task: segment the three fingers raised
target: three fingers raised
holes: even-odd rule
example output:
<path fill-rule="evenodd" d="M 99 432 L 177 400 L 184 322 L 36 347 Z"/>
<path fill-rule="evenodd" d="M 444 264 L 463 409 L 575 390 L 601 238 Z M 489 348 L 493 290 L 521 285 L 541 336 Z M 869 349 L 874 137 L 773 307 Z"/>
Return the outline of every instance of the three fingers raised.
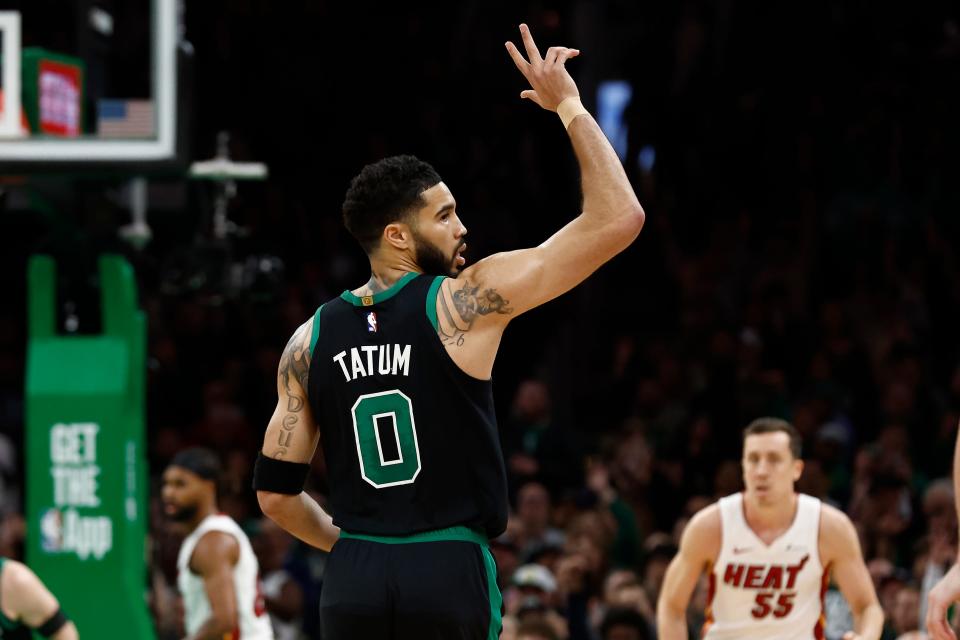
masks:
<path fill-rule="evenodd" d="M 527 55 L 526 60 L 516 46 L 510 41 L 505 43 L 508 52 L 517 67 L 525 76 L 532 67 L 544 64 L 563 63 L 568 59 L 579 55 L 580 50 L 563 47 L 550 47 L 547 52 L 546 59 L 542 58 L 527 25 L 522 23 L 520 27 L 521 35 Z"/>

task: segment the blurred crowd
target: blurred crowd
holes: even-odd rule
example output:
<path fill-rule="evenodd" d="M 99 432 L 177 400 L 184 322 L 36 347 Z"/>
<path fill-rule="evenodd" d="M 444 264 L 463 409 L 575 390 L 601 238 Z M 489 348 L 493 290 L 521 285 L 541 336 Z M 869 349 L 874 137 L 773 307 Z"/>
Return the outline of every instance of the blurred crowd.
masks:
<path fill-rule="evenodd" d="M 502 440 L 510 477 L 511 515 L 506 533 L 492 542 L 505 603 L 504 640 L 646 640 L 655 638 L 654 611 L 661 582 L 687 518 L 710 502 L 740 489 L 740 429 L 762 414 L 787 418 L 803 433 L 805 467 L 798 489 L 844 509 L 854 521 L 887 619 L 884 640 L 917 631 L 926 592 L 958 553 L 950 467 L 960 410 L 960 269 L 954 249 L 960 239 L 960 125 L 960 17 L 949 3 L 916 3 L 908 8 L 819 2 L 790 5 L 732 0 L 727 2 L 531 4 L 525 16 L 541 44 L 575 43 L 585 55 L 570 65 L 588 104 L 605 78 L 631 82 L 625 167 L 647 212 L 647 225 L 636 244 L 572 293 L 515 321 L 506 334 L 493 376 Z M 321 81 L 341 88 L 315 109 L 296 101 L 285 120 L 278 105 L 249 104 L 229 88 L 298 55 L 321 59 L 300 23 L 276 48 L 249 48 L 244 37 L 259 23 L 272 35 L 280 10 L 256 2 L 189 6 L 187 28 L 197 47 L 197 77 L 217 78 L 194 87 L 199 134 L 231 128 L 236 157 L 267 161 L 274 177 L 262 185 L 243 185 L 230 214 L 245 231 L 230 247 L 203 245 L 211 265 L 233 263 L 241 279 L 191 281 L 182 247 L 201 235 L 185 213 L 156 216 L 154 243 L 139 252 L 119 246 L 112 235 L 123 213 L 91 195 L 102 183 L 82 183 L 71 194 L 88 251 L 123 250 L 136 267 L 149 324 L 148 418 L 151 471 L 155 480 L 175 451 L 195 443 L 221 451 L 225 470 L 219 507 L 249 530 L 260 560 L 268 609 L 280 639 L 317 637 L 317 605 L 326 555 L 297 542 L 260 515 L 250 484 L 252 462 L 276 399 L 276 367 L 288 337 L 325 299 L 366 282 L 367 264 L 340 226 L 337 212 L 348 180 L 366 161 L 410 150 L 435 164 L 453 191 L 470 234 L 470 260 L 498 250 L 536 244 L 577 213 L 576 166 L 556 119 L 515 100 L 521 86 L 501 49 L 519 10 L 480 10 L 479 3 L 457 3 L 430 15 L 403 13 L 358 35 L 357 48 L 389 49 L 405 72 L 376 91 L 418 92 L 370 125 L 369 111 L 347 107 L 375 97 L 362 81 L 334 64 L 316 70 Z M 0 312 L 0 483 L 7 515 L 0 526 L 0 553 L 17 556 L 24 525 L 19 517 L 24 306 Z M 1 198 L 5 283 L 22 300 L 25 256 L 34 250 L 76 256 L 56 221 L 27 219 L 21 199 Z M 151 594 L 161 638 L 180 637 L 173 575 L 178 541 L 168 533 L 153 491 Z M 828 639 L 850 628 L 849 612 L 835 588 L 826 593 Z M 162 200 L 201 213 L 210 198 L 181 186 L 163 185 Z M 331 30 L 349 8 L 307 2 L 321 31 Z M 701 584 L 687 612 L 692 636 L 698 633 L 707 594 Z M 319 458 L 308 485 L 322 503 L 326 487 Z"/>

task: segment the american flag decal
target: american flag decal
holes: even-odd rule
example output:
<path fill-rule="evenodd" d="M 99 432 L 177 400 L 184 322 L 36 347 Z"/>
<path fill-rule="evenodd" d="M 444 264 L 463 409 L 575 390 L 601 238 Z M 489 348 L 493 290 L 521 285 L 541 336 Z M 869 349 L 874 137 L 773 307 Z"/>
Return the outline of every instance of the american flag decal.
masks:
<path fill-rule="evenodd" d="M 135 100 L 103 99 L 97 103 L 97 132 L 100 137 L 107 138 L 151 138 L 155 136 L 154 117 L 154 106 L 152 100 Z"/>

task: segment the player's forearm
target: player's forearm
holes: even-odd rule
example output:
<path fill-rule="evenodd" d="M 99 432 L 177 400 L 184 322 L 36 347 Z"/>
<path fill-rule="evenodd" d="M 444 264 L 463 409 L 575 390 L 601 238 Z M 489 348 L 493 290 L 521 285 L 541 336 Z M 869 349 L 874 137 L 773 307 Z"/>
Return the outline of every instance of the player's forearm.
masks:
<path fill-rule="evenodd" d="M 339 537 L 339 528 L 334 525 L 331 518 L 314 499 L 304 492 L 296 495 L 287 495 L 260 491 L 257 496 L 263 512 L 285 530 L 306 543 L 326 551 L 330 549 Z"/>
<path fill-rule="evenodd" d="M 675 611 L 671 608 L 661 604 L 657 609 L 657 636 L 658 640 L 688 640 L 689 636 L 687 627 L 685 611 Z"/>
<path fill-rule="evenodd" d="M 878 602 L 873 602 L 862 608 L 859 612 L 854 612 L 854 620 L 858 636 L 863 640 L 879 640 L 883 631 L 884 615 L 881 607 Z"/>
<path fill-rule="evenodd" d="M 570 124 L 568 131 L 580 166 L 583 195 L 583 217 L 600 223 L 615 222 L 633 223 L 638 233 L 644 218 L 644 212 L 623 169 L 621 162 L 594 118 L 589 115 L 582 115 L 575 118 Z"/>

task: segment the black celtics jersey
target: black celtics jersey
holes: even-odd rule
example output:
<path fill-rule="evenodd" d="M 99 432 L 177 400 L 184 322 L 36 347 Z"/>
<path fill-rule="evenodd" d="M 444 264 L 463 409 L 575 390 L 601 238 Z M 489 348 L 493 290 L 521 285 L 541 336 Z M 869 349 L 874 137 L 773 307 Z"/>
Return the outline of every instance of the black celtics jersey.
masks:
<path fill-rule="evenodd" d="M 493 538 L 505 529 L 507 516 L 506 474 L 496 426 L 491 382 L 478 380 L 464 373 L 449 357 L 437 334 L 435 304 L 442 278 L 408 273 L 387 291 L 361 298 L 348 291 L 323 305 L 314 317 L 314 345 L 308 383 L 309 400 L 320 431 L 330 488 L 329 505 L 335 524 L 352 533 L 396 536 L 459 525 L 477 528 Z"/>

